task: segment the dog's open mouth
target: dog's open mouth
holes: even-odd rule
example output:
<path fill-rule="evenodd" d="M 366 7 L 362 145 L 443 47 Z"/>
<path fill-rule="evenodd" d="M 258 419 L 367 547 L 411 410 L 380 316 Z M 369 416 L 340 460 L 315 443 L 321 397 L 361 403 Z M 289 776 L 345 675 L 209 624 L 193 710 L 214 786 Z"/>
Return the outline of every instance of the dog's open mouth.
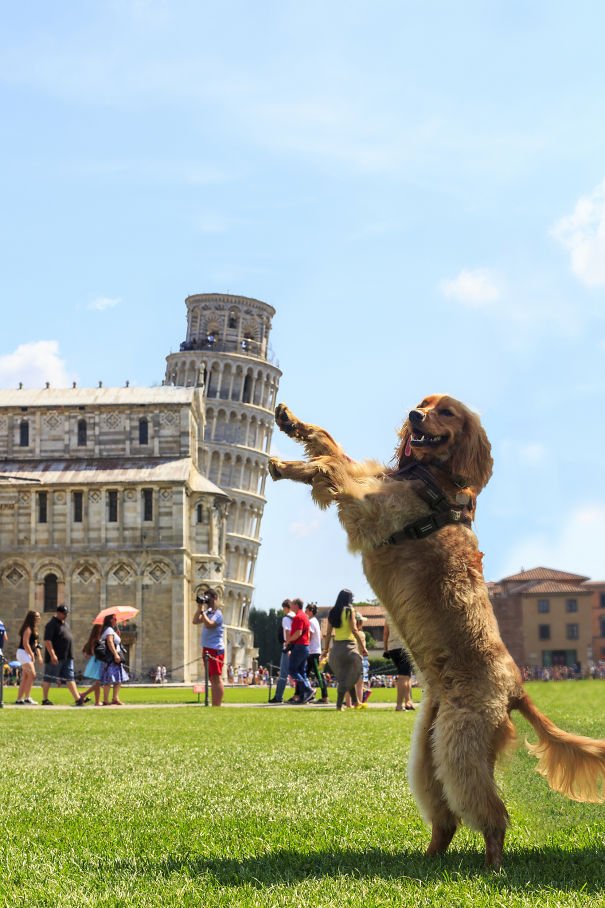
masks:
<path fill-rule="evenodd" d="M 446 435 L 432 435 L 415 430 L 413 430 L 410 439 L 410 444 L 415 447 L 428 446 L 436 446 L 446 441 L 447 437 Z"/>

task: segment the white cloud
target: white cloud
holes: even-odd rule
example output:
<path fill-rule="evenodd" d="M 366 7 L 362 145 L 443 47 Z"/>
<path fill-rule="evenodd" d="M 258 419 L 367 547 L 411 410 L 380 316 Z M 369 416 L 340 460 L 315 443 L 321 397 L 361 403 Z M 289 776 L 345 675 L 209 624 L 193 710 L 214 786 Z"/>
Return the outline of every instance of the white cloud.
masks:
<path fill-rule="evenodd" d="M 441 281 L 440 290 L 446 298 L 453 299 L 469 307 L 480 308 L 487 304 L 495 302 L 500 299 L 501 293 L 495 277 L 491 271 L 483 268 L 477 269 L 462 269 L 455 279 Z"/>
<path fill-rule="evenodd" d="M 551 233 L 570 254 L 572 271 L 581 282 L 588 286 L 605 286 L 605 179 L 589 195 L 583 196 L 577 201 L 573 213 L 560 219 L 551 229 Z"/>
<path fill-rule="evenodd" d="M 100 296 L 102 297 L 98 297 L 88 304 L 87 308 L 94 311 L 103 311 L 116 306 L 121 302 L 121 298 L 115 298 Z"/>
<path fill-rule="evenodd" d="M 605 503 L 586 503 L 567 513 L 562 513 L 558 530 L 554 535 L 538 534 L 521 539 L 509 553 L 502 576 L 518 572 L 522 565 L 527 569 L 538 566 L 543 566 L 583 574 L 597 580 L 605 579 L 605 561 L 603 555 L 603 539 L 605 535 Z"/>
<path fill-rule="evenodd" d="M 0 356 L 0 385 L 7 387 L 16 387 L 21 381 L 25 387 L 43 387 L 47 381 L 54 387 L 65 387 L 69 385 L 74 377 L 68 373 L 64 360 L 59 356 L 59 346 L 57 341 L 39 341 L 19 345 L 14 352 Z"/>

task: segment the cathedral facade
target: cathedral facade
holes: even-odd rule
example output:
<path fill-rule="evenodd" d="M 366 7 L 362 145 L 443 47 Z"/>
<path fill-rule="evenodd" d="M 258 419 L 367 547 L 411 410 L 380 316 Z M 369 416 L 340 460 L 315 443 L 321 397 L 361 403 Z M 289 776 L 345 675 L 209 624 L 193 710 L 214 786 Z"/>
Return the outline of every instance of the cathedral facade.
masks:
<path fill-rule="evenodd" d="M 0 594 L 2 616 L 13 641 L 27 609 L 38 609 L 46 619 L 60 602 L 67 605 L 76 644 L 77 668 L 85 663 L 81 649 L 97 611 L 115 605 L 130 605 L 140 610 L 135 620 L 124 628 L 123 639 L 132 671 L 143 680 L 156 664 L 166 664 L 174 680 L 190 681 L 200 677 L 199 630 L 191 625 L 196 593 L 211 586 L 221 590 L 226 630 L 226 663 L 249 666 L 254 653 L 248 618 L 264 500 L 264 486 L 279 369 L 269 362 L 267 344 L 272 308 L 263 303 L 234 297 L 229 312 L 242 311 L 241 339 L 216 325 L 216 306 L 225 306 L 230 297 L 203 295 L 197 298 L 196 312 L 212 311 L 213 346 L 191 351 L 183 348 L 204 339 L 186 340 L 178 353 L 169 355 L 167 379 L 161 387 L 80 389 L 0 390 Z M 238 416 L 237 432 L 225 429 L 234 412 Z M 264 315 L 264 323 L 246 316 L 245 308 Z M 226 375 L 230 375 L 228 399 L 224 397 Z"/>

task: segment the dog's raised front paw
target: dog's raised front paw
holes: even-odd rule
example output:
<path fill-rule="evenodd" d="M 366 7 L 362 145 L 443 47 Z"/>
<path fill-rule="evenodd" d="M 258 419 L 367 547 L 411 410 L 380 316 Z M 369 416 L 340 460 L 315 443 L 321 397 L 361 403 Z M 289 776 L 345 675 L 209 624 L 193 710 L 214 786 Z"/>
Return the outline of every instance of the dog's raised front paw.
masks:
<path fill-rule="evenodd" d="M 279 461 L 278 462 L 275 458 L 271 458 L 268 463 L 268 470 L 270 477 L 271 475 L 272 480 L 276 481 L 282 478 L 282 475 L 279 469 L 278 465 Z"/>
<path fill-rule="evenodd" d="M 295 436 L 297 430 L 298 422 L 294 416 L 285 404 L 278 404 L 275 411 L 275 421 L 280 430 L 289 436 Z"/>

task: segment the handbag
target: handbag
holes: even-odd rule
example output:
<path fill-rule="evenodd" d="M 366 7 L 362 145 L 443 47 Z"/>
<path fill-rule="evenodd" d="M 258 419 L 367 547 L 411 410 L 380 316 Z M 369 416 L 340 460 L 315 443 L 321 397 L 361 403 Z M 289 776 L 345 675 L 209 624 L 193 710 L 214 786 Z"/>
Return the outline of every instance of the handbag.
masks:
<path fill-rule="evenodd" d="M 94 655 L 97 660 L 108 664 L 114 661 L 114 657 L 107 645 L 107 641 L 104 639 L 97 642 L 94 648 Z"/>

